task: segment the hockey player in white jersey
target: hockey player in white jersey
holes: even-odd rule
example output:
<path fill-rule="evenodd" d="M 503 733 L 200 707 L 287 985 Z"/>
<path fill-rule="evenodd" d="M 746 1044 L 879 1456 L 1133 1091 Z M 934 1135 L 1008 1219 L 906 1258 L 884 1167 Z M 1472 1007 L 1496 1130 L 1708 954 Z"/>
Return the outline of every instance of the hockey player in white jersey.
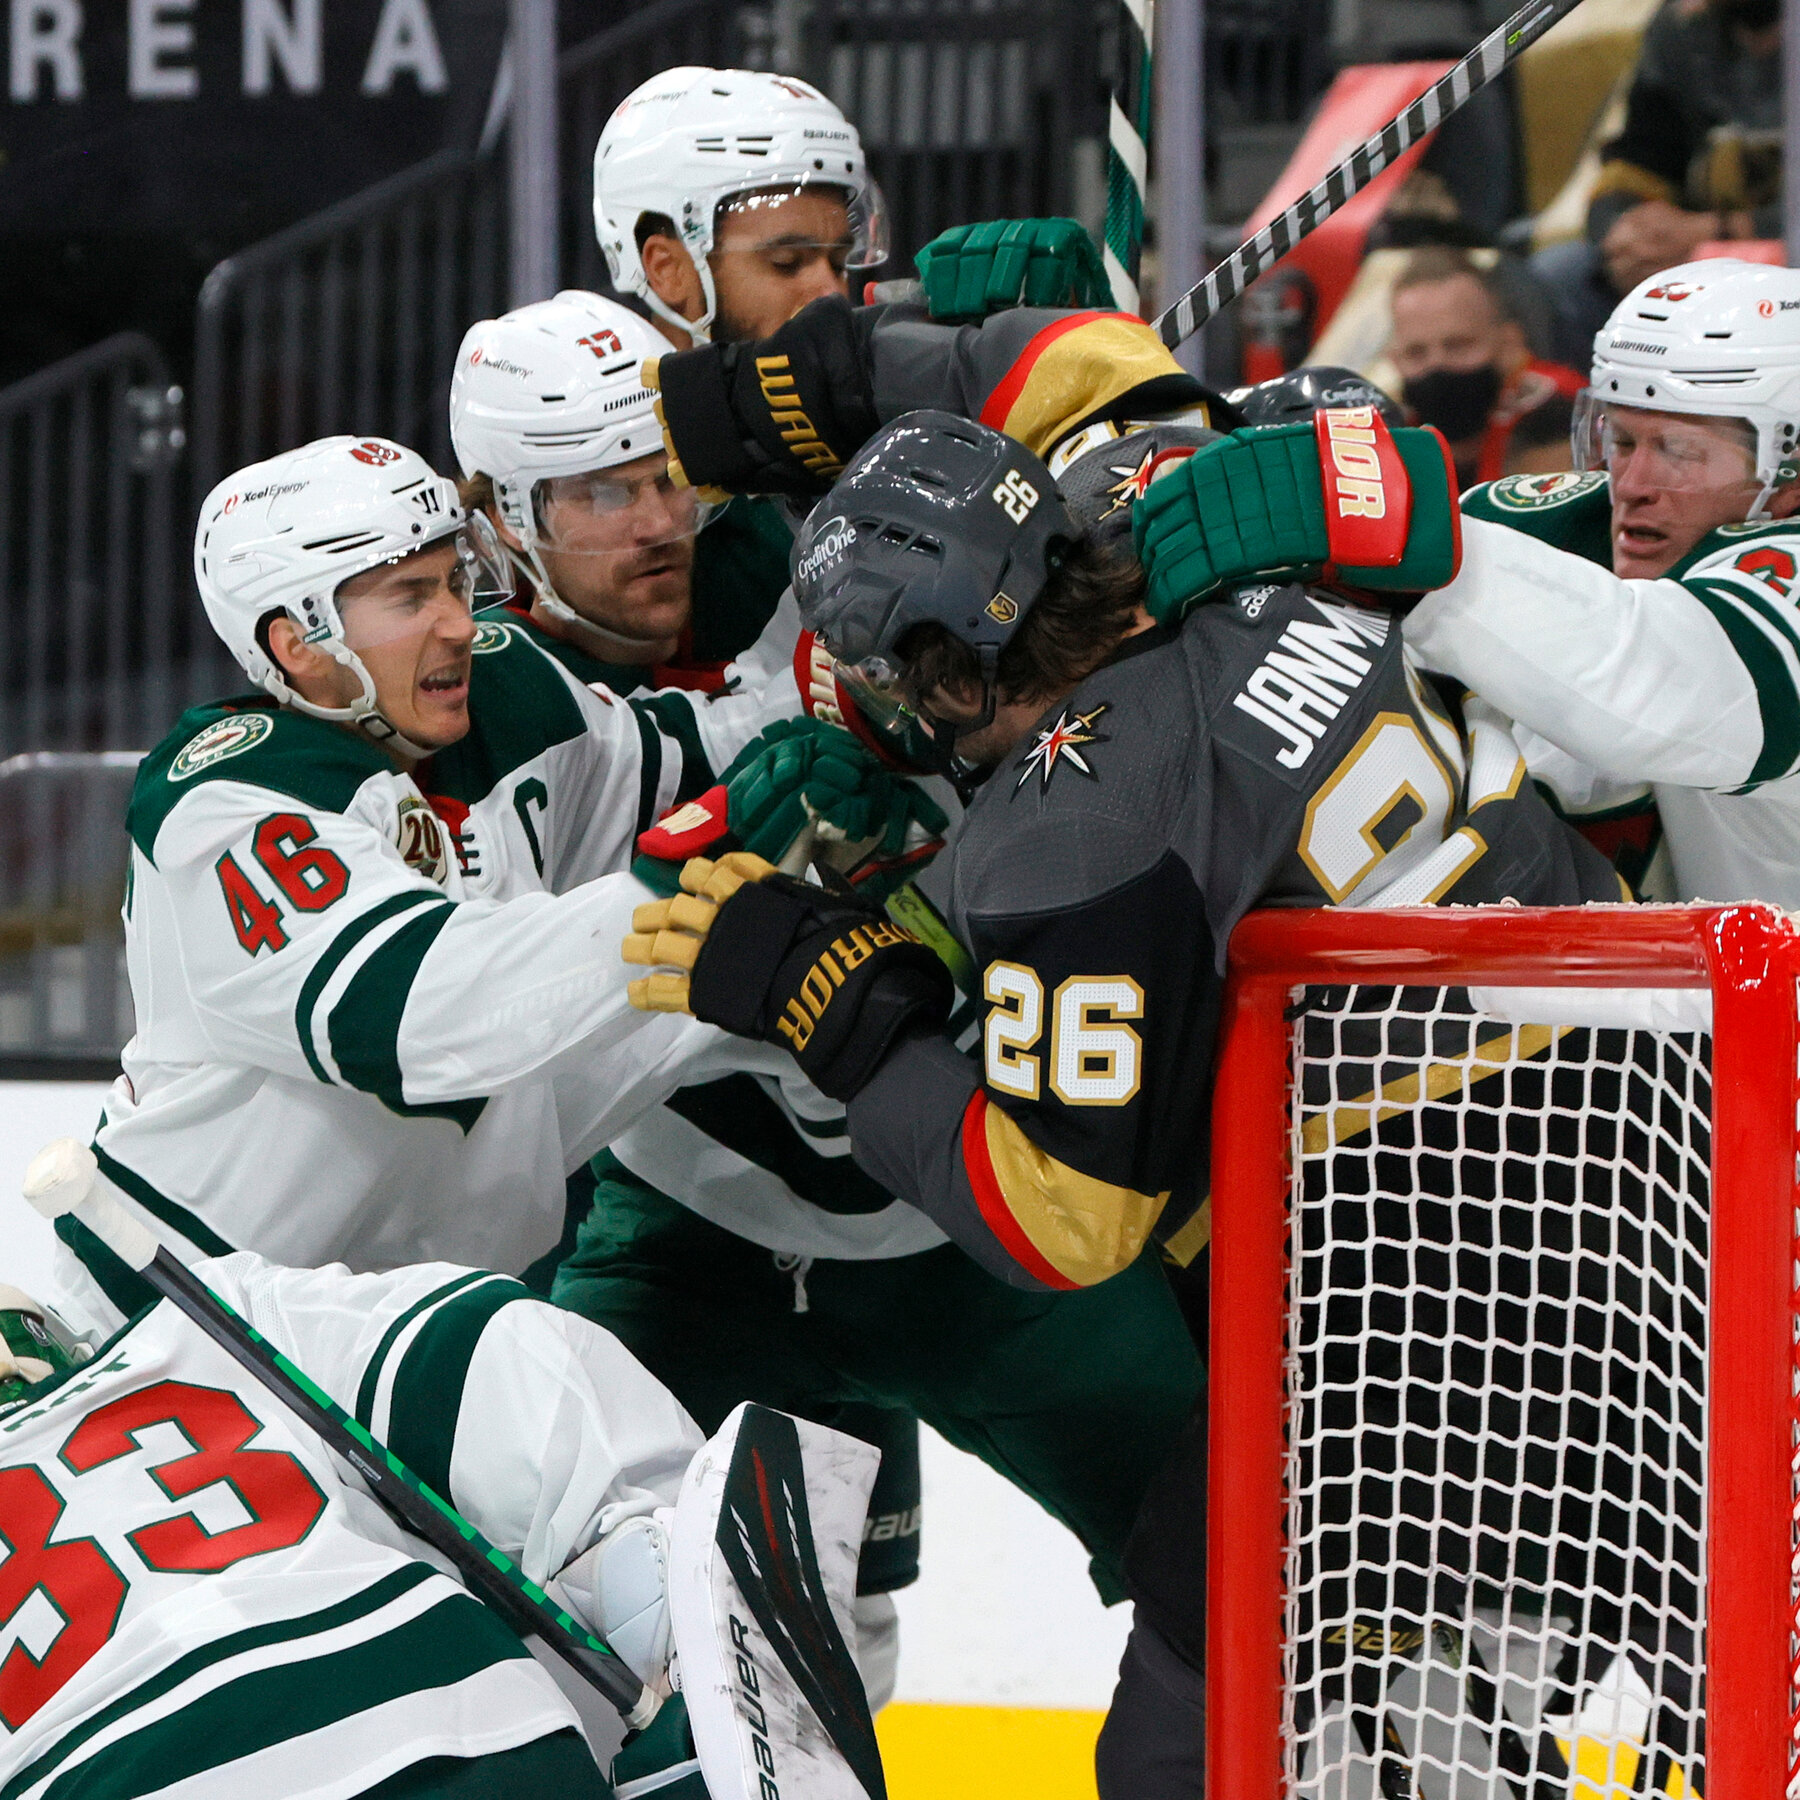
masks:
<path fill-rule="evenodd" d="M 586 688 L 506 624 L 477 624 L 473 604 L 500 587 L 485 521 L 465 521 L 452 485 L 399 445 L 349 437 L 323 440 L 231 476 L 204 503 L 196 539 L 196 577 L 212 623 L 262 692 L 192 710 L 144 761 L 132 798 L 125 934 L 138 1024 L 96 1140 L 104 1175 L 189 1257 L 249 1247 L 284 1261 L 382 1268 L 439 1256 L 518 1273 L 556 1246 L 563 1223 L 565 1175 L 705 1058 L 705 1040 L 640 1025 L 626 1003 L 607 937 L 643 894 L 627 870 L 639 826 L 678 798 L 705 787 L 766 720 L 797 709 L 791 681 L 692 707 L 679 738 L 650 713 Z M 90 1288 L 81 1321 L 108 1314 Z"/>
<path fill-rule="evenodd" d="M 716 694 L 730 676 L 752 688 L 780 673 L 792 660 L 799 625 L 791 603 L 783 607 L 791 529 L 773 503 L 743 498 L 719 509 L 673 483 L 642 364 L 668 347 L 652 326 L 614 301 L 573 289 L 470 326 L 459 349 L 450 392 L 451 435 L 463 473 L 464 502 L 487 511 L 513 563 L 520 587 L 496 617 L 522 632 L 585 683 L 604 682 L 616 695 L 664 687 Z M 664 728 L 681 731 L 692 703 L 675 699 L 654 704 Z"/>
<path fill-rule="evenodd" d="M 1800 299 L 1800 271 L 1720 259 L 1673 267 L 1638 286 L 1596 337 L 1591 384 L 1577 410 L 1576 473 L 1510 476 L 1464 495 L 1461 572 L 1408 614 L 1405 637 L 1423 664 L 1453 676 L 1515 720 L 1530 768 L 1592 837 L 1612 836 L 1620 867 L 1651 899 L 1753 899 L 1800 907 Z M 1201 596 L 1189 581 L 1158 584 L 1157 566 L 1172 570 L 1195 531 L 1170 489 L 1143 533 L 1155 612 L 1171 617 Z M 1279 544 L 1264 566 L 1307 559 Z M 1413 531 L 1440 529 L 1418 511 Z"/>
<path fill-rule="evenodd" d="M 361 1481 L 244 1369 L 167 1303 L 135 1308 L 129 1325 L 88 1354 L 22 1293 L 0 1288 L 0 1659 L 0 1792 L 15 1800 L 73 1792 L 135 1794 L 174 1789 L 197 1796 L 608 1794 L 569 1701 L 507 1626 L 372 1502 Z M 556 1577 L 559 1596 L 647 1682 L 666 1693 L 670 1638 L 658 1577 L 664 1524 L 702 1435 L 675 1401 L 609 1333 L 532 1297 L 513 1279 L 438 1263 L 377 1275 L 280 1268 L 244 1252 L 197 1265 L 206 1283 L 540 1584 Z"/>

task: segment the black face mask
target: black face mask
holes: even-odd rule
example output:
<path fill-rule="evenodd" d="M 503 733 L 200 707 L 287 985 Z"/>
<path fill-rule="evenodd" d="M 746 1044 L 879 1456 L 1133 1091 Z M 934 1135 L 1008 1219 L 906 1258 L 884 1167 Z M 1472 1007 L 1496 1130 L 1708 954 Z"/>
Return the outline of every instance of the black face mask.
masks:
<path fill-rule="evenodd" d="M 1498 371 L 1489 363 L 1467 370 L 1434 369 L 1405 382 L 1404 403 L 1422 424 L 1436 426 L 1453 445 L 1481 434 L 1498 400 L 1501 384 Z"/>

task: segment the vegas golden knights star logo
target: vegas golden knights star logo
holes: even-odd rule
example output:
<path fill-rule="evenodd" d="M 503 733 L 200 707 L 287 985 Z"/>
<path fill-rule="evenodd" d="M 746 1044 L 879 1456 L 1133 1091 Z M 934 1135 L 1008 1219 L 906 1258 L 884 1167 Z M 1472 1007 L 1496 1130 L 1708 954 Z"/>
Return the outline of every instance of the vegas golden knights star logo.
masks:
<path fill-rule="evenodd" d="M 1105 703 L 1086 713 L 1071 717 L 1065 711 L 1054 725 L 1039 733 L 1023 760 L 1014 793 L 1022 790 L 1035 772 L 1041 777 L 1040 792 L 1046 790 L 1057 767 L 1065 762 L 1090 781 L 1099 779 L 1082 753 L 1082 748 L 1109 741 L 1108 736 L 1093 731 L 1094 723 L 1109 709 Z"/>

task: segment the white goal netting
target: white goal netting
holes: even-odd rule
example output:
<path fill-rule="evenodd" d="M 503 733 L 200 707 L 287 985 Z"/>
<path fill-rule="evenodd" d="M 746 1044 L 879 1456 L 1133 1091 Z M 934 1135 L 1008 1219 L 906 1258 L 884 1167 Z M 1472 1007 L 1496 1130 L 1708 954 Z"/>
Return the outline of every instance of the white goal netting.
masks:
<path fill-rule="evenodd" d="M 1705 1792 L 1704 1639 L 1711 1039 L 1697 1032 L 1515 1024 L 1474 1010 L 1464 989 L 1305 989 L 1293 1012 L 1289 1248 L 1284 1753 L 1288 1794 L 1310 1800 L 1608 1800 Z"/>

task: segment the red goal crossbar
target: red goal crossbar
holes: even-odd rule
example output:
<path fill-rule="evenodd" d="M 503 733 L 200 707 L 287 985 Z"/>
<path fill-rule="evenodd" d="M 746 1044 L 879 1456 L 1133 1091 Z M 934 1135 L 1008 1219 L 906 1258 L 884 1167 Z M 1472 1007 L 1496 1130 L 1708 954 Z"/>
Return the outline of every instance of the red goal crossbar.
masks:
<path fill-rule="evenodd" d="M 1296 987 L 1329 985 L 1710 988 L 1714 1001 L 1706 1631 L 1706 1789 L 1717 1800 L 1779 1800 L 1795 1772 L 1795 1597 L 1797 1096 L 1800 1092 L 1796 1013 L 1800 934 L 1772 907 L 1734 906 L 1265 911 L 1246 918 L 1234 933 L 1213 1107 L 1211 1393 L 1208 1574 L 1208 1793 L 1212 1800 L 1284 1800 L 1282 1764 L 1286 1432 L 1284 1374 L 1291 1143 L 1289 1002 Z"/>

